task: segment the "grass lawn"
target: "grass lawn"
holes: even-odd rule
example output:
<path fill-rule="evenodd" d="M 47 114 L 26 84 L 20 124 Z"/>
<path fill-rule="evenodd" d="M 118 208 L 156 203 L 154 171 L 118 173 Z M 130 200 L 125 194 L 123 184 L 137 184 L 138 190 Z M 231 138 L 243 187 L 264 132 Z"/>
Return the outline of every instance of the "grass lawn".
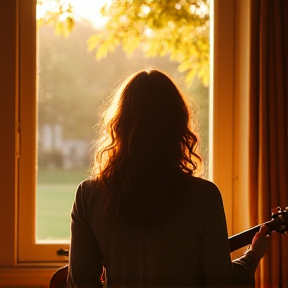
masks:
<path fill-rule="evenodd" d="M 36 210 L 37 216 L 36 220 L 37 238 L 39 240 L 56 240 L 63 239 L 68 240 L 70 237 L 70 214 L 78 184 L 88 176 L 87 171 L 75 170 L 70 170 L 51 169 L 47 170 L 40 170 L 38 173 L 37 189 L 36 204 Z"/>

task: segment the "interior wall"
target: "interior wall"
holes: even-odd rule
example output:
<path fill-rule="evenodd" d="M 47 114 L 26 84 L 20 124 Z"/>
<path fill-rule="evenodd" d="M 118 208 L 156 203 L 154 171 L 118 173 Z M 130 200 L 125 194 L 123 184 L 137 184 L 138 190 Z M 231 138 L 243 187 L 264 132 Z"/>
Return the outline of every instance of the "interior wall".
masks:
<path fill-rule="evenodd" d="M 0 267 L 14 267 L 16 260 L 16 250 L 17 240 L 16 225 L 17 215 L 16 211 L 17 189 L 17 181 L 16 172 L 17 168 L 16 147 L 16 136 L 18 109 L 17 101 L 18 93 L 18 0 L 1 0 L 0 3 L 0 91 L 0 132 L 1 138 L 0 161 L 0 232 Z"/>

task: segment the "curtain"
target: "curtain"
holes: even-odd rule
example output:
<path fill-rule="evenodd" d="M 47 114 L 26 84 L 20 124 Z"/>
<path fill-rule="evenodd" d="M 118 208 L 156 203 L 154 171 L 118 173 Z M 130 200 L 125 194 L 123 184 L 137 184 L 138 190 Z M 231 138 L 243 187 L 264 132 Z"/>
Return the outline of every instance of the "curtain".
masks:
<path fill-rule="evenodd" d="M 250 203 L 249 212 L 252 226 L 268 221 L 271 214 L 271 208 L 279 206 L 285 208 L 288 204 L 288 75 L 288 0 L 251 0 L 251 22 L 250 55 L 249 128 L 249 197 Z M 256 287 L 265 288 L 271 287 L 288 288 L 288 238 L 274 232 L 272 239 L 271 247 L 269 251 L 261 261 L 256 276 Z"/>

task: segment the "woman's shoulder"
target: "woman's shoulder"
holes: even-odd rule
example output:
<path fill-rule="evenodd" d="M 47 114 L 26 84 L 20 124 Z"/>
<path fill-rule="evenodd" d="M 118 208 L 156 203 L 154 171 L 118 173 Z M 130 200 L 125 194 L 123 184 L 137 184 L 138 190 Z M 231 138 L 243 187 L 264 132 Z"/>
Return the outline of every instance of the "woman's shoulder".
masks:
<path fill-rule="evenodd" d="M 98 193 L 102 191 L 101 190 L 99 186 L 99 181 L 96 179 L 90 178 L 88 178 L 79 183 L 77 189 L 75 198 L 75 202 L 77 206 L 82 206 L 83 208 L 87 213 L 87 215 L 90 215 L 90 213 L 95 207 L 99 207 L 102 197 L 101 195 L 104 193 Z"/>
<path fill-rule="evenodd" d="M 189 184 L 190 188 L 186 190 L 185 196 L 185 200 L 188 206 L 189 207 L 193 207 L 194 213 L 198 215 L 207 215 L 203 219 L 209 216 L 214 217 L 221 215 L 223 215 L 223 202 L 221 193 L 216 184 L 208 180 L 192 176 L 189 180 Z"/>
<path fill-rule="evenodd" d="M 79 196 L 82 198 L 89 198 L 93 197 L 93 194 L 99 190 L 99 185 L 98 180 L 91 177 L 88 178 L 84 180 L 79 183 L 77 188 L 76 197 Z"/>
<path fill-rule="evenodd" d="M 211 181 L 210 181 L 206 179 L 194 176 L 188 176 L 187 179 L 188 179 L 188 183 L 193 186 L 201 188 L 206 190 L 206 189 L 210 191 L 211 190 L 219 190 L 216 184 Z"/>
<path fill-rule="evenodd" d="M 92 177 L 88 177 L 90 178 L 87 178 L 79 183 L 78 187 L 81 187 L 81 189 L 86 189 L 84 190 L 96 188 L 99 185 L 98 180 Z"/>
<path fill-rule="evenodd" d="M 221 194 L 216 184 L 210 181 L 199 177 L 193 176 L 189 176 L 187 181 L 189 190 L 192 191 L 193 191 L 200 197 L 206 198 L 209 197 L 210 199 L 213 198 L 218 199 L 216 198 L 221 198 Z"/>

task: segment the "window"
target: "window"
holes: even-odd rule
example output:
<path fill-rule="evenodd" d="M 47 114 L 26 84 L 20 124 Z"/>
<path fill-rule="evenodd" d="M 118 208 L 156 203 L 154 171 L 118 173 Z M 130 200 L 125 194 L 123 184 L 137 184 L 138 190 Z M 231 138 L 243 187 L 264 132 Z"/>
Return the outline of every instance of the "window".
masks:
<path fill-rule="evenodd" d="M 87 150 L 89 143 L 89 139 L 77 139 L 77 132 L 72 135 L 70 140 L 69 137 L 63 138 L 62 128 L 70 125 L 70 128 L 77 125 L 77 123 L 71 124 L 71 121 L 65 121 L 65 117 L 62 116 L 62 122 L 54 119 L 60 118 L 58 113 L 50 115 L 44 111 L 41 102 L 44 98 L 51 97 L 51 94 L 60 92 L 53 90 L 45 89 L 45 84 L 55 84 L 57 77 L 61 77 L 61 71 L 57 70 L 53 70 L 50 76 L 51 78 L 54 74 L 55 79 L 49 83 L 45 82 L 45 78 L 47 73 L 44 60 L 42 61 L 41 57 L 42 53 L 48 58 L 47 54 L 51 53 L 52 48 L 56 51 L 48 61 L 50 69 L 54 61 L 55 63 L 55 67 L 59 67 L 57 60 L 57 56 L 63 62 L 64 60 L 69 61 L 69 46 L 73 45 L 73 50 L 78 49 L 75 44 L 69 44 L 64 39 L 61 44 L 65 43 L 67 52 L 62 54 L 59 51 L 56 43 L 52 43 L 53 47 L 48 45 L 51 43 L 51 39 L 47 39 L 47 34 L 51 31 L 49 26 L 41 27 L 42 31 L 42 35 L 46 32 L 46 43 L 44 43 L 45 37 L 42 39 L 40 33 L 38 40 L 38 52 L 36 53 L 40 55 L 40 61 L 36 64 L 35 59 L 30 59 L 30 66 L 32 62 L 37 68 L 37 74 L 40 69 L 40 74 L 36 76 L 36 70 L 29 74 L 39 79 L 36 94 L 38 94 L 38 100 L 35 99 L 35 88 L 29 96 L 31 97 L 27 103 L 27 95 L 25 98 L 25 104 L 21 102 L 23 98 L 21 94 L 20 94 L 20 115 L 21 137 L 22 140 L 21 145 L 21 150 L 24 146 L 27 140 L 27 152 L 25 148 L 25 155 L 29 156 L 26 160 L 23 152 L 20 158 L 19 172 L 20 206 L 20 215 L 26 215 L 27 219 L 20 217 L 20 248 L 23 243 L 23 248 L 19 250 L 19 261 L 40 261 L 40 259 L 45 259 L 51 261 L 58 261 L 62 258 L 56 254 L 57 249 L 62 248 L 67 248 L 69 241 L 69 216 L 71 207 L 73 200 L 76 187 L 80 180 L 85 178 L 85 170 L 82 169 L 82 176 L 74 175 L 74 179 L 80 179 L 76 180 L 67 187 L 67 184 L 63 185 L 58 189 L 62 182 L 53 185 L 41 182 L 42 178 L 49 177 L 49 172 L 53 171 L 53 169 L 46 168 L 50 166 L 55 167 L 74 165 L 76 163 L 70 163 L 73 158 L 69 155 L 69 150 L 67 146 L 71 146 L 70 152 L 75 150 L 77 145 L 83 144 L 82 150 Z M 62 212 L 62 208 L 65 211 L 66 225 L 63 225 L 63 237 L 55 235 L 51 232 L 47 232 L 45 237 L 45 219 L 43 220 L 45 213 L 53 211 L 53 216 L 59 212 Z M 232 139 L 232 135 L 228 135 L 230 131 L 232 131 L 233 121 L 226 121 L 227 118 L 221 120 L 221 125 L 225 125 L 225 135 L 223 143 L 221 143 L 222 147 L 226 146 L 226 151 L 230 152 L 225 156 L 232 155 L 233 144 L 230 139 Z M 73 92 L 69 95 L 66 95 L 67 100 L 60 99 L 61 103 L 55 103 L 54 111 L 56 107 L 63 109 L 66 108 L 66 114 L 69 109 L 69 104 L 73 103 Z M 226 112 L 225 114 L 229 119 L 233 119 L 233 109 L 229 108 L 233 106 L 233 97 L 225 99 Z M 215 115 L 215 107 L 221 102 L 220 98 L 214 100 L 214 109 L 210 111 L 212 116 L 214 114 L 215 119 L 211 123 L 217 131 L 217 127 L 215 125 L 222 115 Z M 50 196 L 52 193 L 60 195 L 66 188 L 68 191 L 62 200 L 53 201 L 57 199 Z M 63 179 L 68 170 L 58 169 L 57 174 L 61 173 Z M 82 160 L 83 156 L 81 159 L 83 163 L 80 163 L 82 167 L 88 167 L 88 161 Z M 87 31 L 77 31 L 77 26 L 74 33 L 79 33 L 79 35 L 86 34 L 87 36 Z M 28 206 L 26 191 L 30 191 L 29 198 L 31 197 L 31 200 Z M 230 73 L 231 83 L 229 80 L 231 90 L 233 90 L 233 77 Z M 88 105 L 83 109 L 86 109 L 86 114 L 92 114 L 92 110 L 87 113 L 89 106 L 93 106 L 93 104 Z M 101 80 L 111 78 L 114 83 L 116 78 L 108 75 Z M 82 68 L 75 63 L 75 71 L 80 70 Z M 64 141 L 66 142 L 64 150 L 62 152 L 60 149 Z M 214 140 L 214 147 L 218 147 L 215 144 L 221 142 L 217 137 L 217 141 Z M 213 154 L 213 159 L 217 159 L 219 152 Z M 69 85 L 64 80 L 64 85 L 67 91 Z M 83 82 L 84 86 L 92 86 L 92 82 L 88 84 Z M 24 194 L 21 189 L 25 187 L 25 201 L 23 197 Z M 54 223 L 52 229 L 58 224 L 57 218 Z M 83 101 L 78 103 L 74 102 L 74 106 L 79 106 Z M 35 151 L 38 151 L 38 158 L 35 160 Z M 35 171 L 35 163 L 38 163 L 38 171 Z M 232 171 L 232 166 L 226 168 L 227 171 Z M 36 84 L 35 80 L 30 79 L 30 83 Z M 86 93 L 80 89 L 76 92 L 78 93 Z M 51 120 L 43 119 L 43 114 Z M 21 238 L 26 235 L 25 241 L 21 241 Z M 92 95 L 96 92 L 89 91 L 88 94 Z M 45 141 L 45 138 L 51 140 L 52 138 L 53 142 Z M 233 51 L 231 48 L 230 54 L 233 58 Z M 45 161 L 45 153 L 51 157 L 46 157 L 46 164 Z M 71 83 L 70 85 L 73 85 L 74 81 L 70 78 Z M 104 91 L 104 94 L 108 95 L 109 91 Z M 91 54 L 90 62 L 94 61 Z M 123 72 L 127 71 L 127 67 L 124 67 Z M 70 134 L 71 134 L 71 130 L 75 132 L 76 129 L 70 129 Z M 52 106 L 54 102 L 50 101 L 50 106 Z M 85 127 L 80 131 L 83 134 Z M 225 163 L 229 163 L 233 164 L 231 160 Z M 60 69 L 65 69 L 63 64 Z M 169 72 L 169 67 L 164 69 Z M 109 87 L 108 83 L 103 88 Z M 92 119 L 95 124 L 97 119 Z M 44 164 L 46 169 L 41 169 Z M 21 200 L 26 203 L 21 205 Z M 58 37 L 57 42 L 62 41 Z M 176 70 L 175 64 L 172 70 Z M 22 74 L 20 70 L 20 82 Z M 65 89 L 59 93 L 65 93 Z M 125 64 L 130 63 L 127 59 Z M 22 226 L 25 231 L 21 232 Z M 29 62 L 29 57 L 25 59 Z M 228 64 L 233 66 L 233 62 Z M 141 62 L 139 69 L 143 65 Z M 83 124 L 89 126 L 84 121 Z M 215 170 L 214 175 L 219 170 Z M 35 214 L 35 204 L 37 208 Z M 114 75 L 120 75 L 119 72 Z M 38 109 L 38 118 L 36 112 Z M 63 156 L 64 152 L 68 154 Z M 53 155 L 49 155 L 49 153 L 54 153 Z M 49 202 L 50 197 L 53 200 Z M 52 218 L 47 220 L 51 222 Z M 75 99 L 79 96 L 76 94 Z M 112 61 L 108 57 L 108 61 Z M 106 70 L 100 69 L 102 72 Z M 80 73 L 77 78 L 79 80 Z M 72 90 L 78 89 L 74 87 Z M 78 117 L 70 117 L 72 119 Z M 26 169 L 28 165 L 30 169 Z M 49 191 L 48 185 L 51 187 Z M 221 128 L 218 133 L 221 133 Z M 71 38 L 73 41 L 73 34 Z M 92 70 L 95 74 L 97 72 Z M 77 120 L 77 121 L 79 126 L 79 120 Z M 93 125 L 91 121 L 91 128 Z M 28 244 L 29 249 L 26 248 Z M 113 82 L 109 85 L 112 86 Z M 68 129 L 65 130 L 66 134 Z M 89 134 L 93 137 L 92 133 Z M 35 39 L 33 44 L 35 45 Z M 147 62 L 143 62 L 147 65 Z M 21 89 L 19 93 L 22 93 Z M 38 137 L 34 136 L 38 134 Z M 70 162 L 66 162 L 70 159 Z M 37 193 L 33 192 L 37 190 Z M 230 186 L 232 192 L 232 185 L 231 187 Z M 114 59 L 113 63 L 115 64 Z M 138 57 L 137 61 L 139 61 Z M 29 137 L 25 138 L 29 135 Z M 215 153 L 216 149 L 214 149 Z"/>
<path fill-rule="evenodd" d="M 95 62 L 93 53 L 87 54 L 85 47 L 88 36 L 92 34 L 93 30 L 80 22 L 75 27 L 68 39 L 55 36 L 52 26 L 41 26 L 37 38 L 37 69 L 33 74 L 37 79 L 36 101 L 35 96 L 35 88 L 27 105 L 21 104 L 20 119 L 22 143 L 27 142 L 27 158 L 21 156 L 19 168 L 20 184 L 20 202 L 25 194 L 21 192 L 22 187 L 29 187 L 31 200 L 29 206 L 20 203 L 20 214 L 26 215 L 27 219 L 20 217 L 21 238 L 26 234 L 25 242 L 20 240 L 19 261 L 41 261 L 44 252 L 40 252 L 45 246 L 45 254 L 51 262 L 61 259 L 55 252 L 61 247 L 67 248 L 70 234 L 69 226 L 71 209 L 77 184 L 88 176 L 87 169 L 89 165 L 88 152 L 93 136 L 92 126 L 98 121 L 95 117 L 99 100 L 110 95 L 106 87 L 112 87 L 118 77 L 128 71 L 136 71 L 144 67 L 155 66 L 168 72 L 178 83 L 183 80 L 184 76 L 177 72 L 177 65 L 167 59 L 159 58 L 147 59 L 139 50 L 133 58 L 127 59 L 121 50 L 115 52 L 100 62 Z M 201 94 L 198 100 L 204 99 L 203 104 L 207 106 L 206 111 L 202 109 L 198 114 L 204 119 L 201 124 L 206 128 L 201 136 L 205 152 L 205 162 L 208 163 L 208 133 L 207 129 L 208 119 L 208 88 L 198 84 L 193 86 L 187 93 L 196 95 Z M 202 103 L 192 98 L 199 107 Z M 112 61 L 114 69 L 107 68 Z M 73 58 L 73 66 L 68 67 Z M 202 94 L 194 88 L 202 89 Z M 26 204 L 27 198 L 26 191 L 24 200 Z M 33 163 L 37 163 L 36 172 Z M 27 165 L 30 168 L 27 176 Z M 96 83 L 104 83 L 95 87 Z M 20 103 L 23 98 L 20 94 Z M 206 179 L 209 172 L 206 170 Z M 24 136 L 30 134 L 28 139 Z M 77 49 L 79 54 L 74 54 Z M 32 221 L 27 218 L 33 217 Z M 24 246 L 21 250 L 22 242 Z M 92 74 L 97 80 L 93 79 Z"/>
<path fill-rule="evenodd" d="M 8 81 L 0 79 L 0 88 L 4 91 L 3 95 L 12 95 L 3 97 L 1 92 L 1 122 L 12 129 L 3 129 L 1 133 L 6 141 L 1 144 L 4 149 L 1 153 L 1 184 L 0 195 L 1 199 L 0 220 L 0 229 L 7 232 L 1 235 L 0 260 L 0 284 L 6 283 L 2 279 L 10 279 L 9 285 L 13 282 L 17 273 L 3 268 L 30 265 L 47 265 L 55 263 L 60 265 L 66 261 L 65 257 L 57 256 L 56 251 L 61 248 L 68 248 L 68 244 L 46 243 L 35 244 L 35 190 L 36 180 L 35 176 L 36 126 L 36 116 L 34 112 L 36 108 L 35 94 L 36 90 L 36 53 L 35 0 L 18 1 L 14 0 L 0 1 L 0 19 L 4 19 L 9 25 L 1 25 L 0 32 L 6 40 L 10 34 L 5 32 L 7 28 L 13 34 L 12 41 L 0 48 L 7 54 L 1 55 L 1 60 L 10 61 L 8 66 L 0 66 L 1 75 L 6 75 Z M 229 234 L 233 232 L 238 220 L 232 217 L 237 209 L 236 203 L 239 199 L 241 206 L 241 210 L 243 214 L 243 203 L 247 205 L 243 192 L 247 187 L 246 183 L 247 153 L 247 114 L 247 65 L 249 58 L 246 48 L 248 43 L 249 29 L 245 16 L 249 11 L 249 1 L 214 0 L 215 17 L 213 51 L 213 84 L 212 88 L 214 93 L 213 108 L 213 124 L 214 129 L 212 141 L 213 145 L 210 151 L 213 157 L 213 170 L 212 177 L 222 192 L 228 224 Z M 18 174 L 17 141 L 18 130 L 20 133 L 20 147 L 19 170 Z M 36 273 L 27 270 L 27 276 Z M 16 67 L 10 74 L 9 68 Z M 26 283 L 32 283 L 24 276 Z M 17 47 L 19 40 L 19 58 Z M 13 136 L 10 131 L 16 131 Z M 11 147 L 16 150 L 11 153 Z M 17 97 L 19 87 L 19 101 Z M 18 128 L 18 117 L 20 123 Z"/>
<path fill-rule="evenodd" d="M 146 57 L 142 50 L 138 48 L 129 58 L 123 51 L 121 47 L 117 47 L 113 53 L 108 53 L 106 58 L 96 61 L 95 56 L 95 51 L 87 52 L 87 41 L 89 37 L 103 30 L 103 18 L 97 17 L 96 11 L 108 1 L 74 1 L 74 14 L 75 26 L 67 37 L 56 35 L 54 25 L 42 25 L 37 30 L 37 95 L 37 125 L 36 140 L 37 144 L 36 177 L 36 242 L 41 243 L 49 241 L 57 242 L 69 241 L 70 235 L 70 213 L 77 185 L 90 175 L 88 171 L 90 159 L 89 149 L 95 134 L 97 135 L 97 124 L 100 119 L 98 114 L 102 106 L 115 88 L 115 82 L 121 82 L 123 76 L 147 67 L 156 67 L 169 73 L 181 87 L 188 96 L 191 103 L 196 132 L 200 133 L 200 153 L 204 163 L 203 170 L 204 178 L 208 178 L 209 92 L 209 87 L 203 84 L 200 79 L 196 79 L 188 86 L 185 82 L 186 73 L 180 73 L 177 68 L 179 64 L 170 60 L 169 56 L 163 57 Z M 40 11 L 45 12 L 46 5 L 38 5 L 37 16 Z M 89 20 L 89 11 L 95 11 L 93 18 Z M 205 32 L 209 34 L 209 26 Z M 161 4 L 161 10 L 166 6 Z M 176 32 L 174 37 L 179 37 Z M 191 46 L 190 39 L 188 45 Z"/>

